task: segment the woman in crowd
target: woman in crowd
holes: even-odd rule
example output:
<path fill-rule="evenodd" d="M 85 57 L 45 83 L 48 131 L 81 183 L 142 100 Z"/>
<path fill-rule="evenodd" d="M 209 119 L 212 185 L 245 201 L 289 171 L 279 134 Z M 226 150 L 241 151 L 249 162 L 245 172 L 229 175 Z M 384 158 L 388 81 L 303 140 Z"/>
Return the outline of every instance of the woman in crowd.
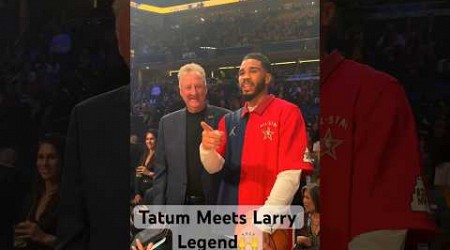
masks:
<path fill-rule="evenodd" d="M 152 171 L 155 154 L 156 144 L 156 132 L 152 130 L 148 130 L 145 135 L 145 143 L 146 149 L 140 161 L 140 165 L 136 168 L 135 189 L 135 193 L 133 203 L 138 204 L 142 202 L 150 188 L 152 187 L 153 182 L 154 172 Z"/>
<path fill-rule="evenodd" d="M 19 223 L 15 228 L 15 242 L 16 248 L 35 250 L 46 250 L 53 249 L 56 241 L 56 211 L 59 199 L 60 170 L 61 170 L 63 144 L 63 138 L 56 135 L 52 135 L 40 140 L 39 143 L 36 162 L 37 172 L 36 188 L 33 190 L 32 205 L 27 217 L 26 221 Z"/>
<path fill-rule="evenodd" d="M 303 203 L 305 210 L 306 215 L 305 218 L 305 226 L 300 232 L 299 236 L 297 236 L 296 241 L 297 244 L 295 249 L 298 250 L 305 249 L 312 250 L 316 250 L 320 249 L 319 241 L 320 229 L 320 214 L 319 195 L 320 197 L 319 186 L 316 184 L 309 184 L 303 188 L 302 192 L 303 196 Z"/>

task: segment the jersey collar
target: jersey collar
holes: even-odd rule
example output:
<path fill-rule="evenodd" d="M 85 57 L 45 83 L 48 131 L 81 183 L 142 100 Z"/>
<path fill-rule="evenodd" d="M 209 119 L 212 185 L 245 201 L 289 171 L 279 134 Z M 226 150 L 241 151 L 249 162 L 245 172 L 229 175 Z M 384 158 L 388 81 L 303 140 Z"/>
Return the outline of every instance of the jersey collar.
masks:
<path fill-rule="evenodd" d="M 264 98 L 252 112 L 258 114 L 258 115 L 262 115 L 262 114 L 275 97 L 271 94 L 264 97 Z M 248 108 L 248 102 L 246 102 L 243 108 L 242 112 L 241 117 L 243 117 L 248 113 L 250 112 Z"/>

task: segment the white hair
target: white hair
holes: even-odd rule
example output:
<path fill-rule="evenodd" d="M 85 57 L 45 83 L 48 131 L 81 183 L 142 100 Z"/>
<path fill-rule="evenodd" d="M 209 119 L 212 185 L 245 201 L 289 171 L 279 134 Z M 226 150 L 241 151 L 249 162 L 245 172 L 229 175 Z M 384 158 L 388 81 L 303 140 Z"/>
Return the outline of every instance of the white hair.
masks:
<path fill-rule="evenodd" d="M 206 74 L 204 68 L 198 64 L 194 63 L 190 63 L 185 65 L 184 65 L 179 69 L 178 76 L 178 80 L 180 80 L 180 76 L 184 74 L 193 72 L 198 74 L 202 79 L 205 85 L 206 85 Z"/>

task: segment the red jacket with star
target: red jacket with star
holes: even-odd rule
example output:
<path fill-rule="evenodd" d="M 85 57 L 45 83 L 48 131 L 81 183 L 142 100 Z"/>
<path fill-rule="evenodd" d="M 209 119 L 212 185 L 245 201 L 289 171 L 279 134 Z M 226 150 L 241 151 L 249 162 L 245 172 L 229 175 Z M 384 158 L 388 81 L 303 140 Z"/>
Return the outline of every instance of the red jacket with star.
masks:
<path fill-rule="evenodd" d="M 321 107 L 320 129 L 321 139 L 321 249 L 328 250 L 348 249 L 348 244 L 355 235 L 371 231 L 387 229 L 399 229 L 434 230 L 434 225 L 428 213 L 428 201 L 421 175 L 421 161 L 415 127 L 415 122 L 406 97 L 402 88 L 394 78 L 371 68 L 343 58 L 336 50 L 321 62 L 321 85 L 320 89 Z"/>
<path fill-rule="evenodd" d="M 270 193 L 279 173 L 286 170 L 303 170 L 303 174 L 314 171 L 311 163 L 304 159 L 307 147 L 307 140 L 305 124 L 300 110 L 297 106 L 268 94 L 252 113 L 248 111 L 247 106 L 224 116 L 219 123 L 219 129 L 226 135 L 221 146 L 217 151 L 226 161 L 222 172 L 223 176 L 218 199 L 218 204 L 235 205 L 263 205 Z"/>

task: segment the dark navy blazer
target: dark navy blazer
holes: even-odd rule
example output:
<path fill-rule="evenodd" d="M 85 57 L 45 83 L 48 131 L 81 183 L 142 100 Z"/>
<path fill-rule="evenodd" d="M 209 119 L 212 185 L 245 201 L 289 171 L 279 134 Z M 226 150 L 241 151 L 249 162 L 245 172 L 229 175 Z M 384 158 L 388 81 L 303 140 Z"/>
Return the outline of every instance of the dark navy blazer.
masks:
<path fill-rule="evenodd" d="M 159 125 L 157 145 L 154 168 L 155 172 L 155 180 L 154 180 L 152 205 L 182 205 L 184 204 L 187 187 L 186 138 L 186 108 L 169 114 L 161 118 Z M 202 185 L 204 190 L 204 194 L 207 204 L 216 204 L 218 188 L 220 183 L 219 174 L 209 174 L 203 168 L 202 175 Z M 217 128 L 219 122 L 222 117 L 231 111 L 216 106 L 208 105 L 205 114 L 205 121 L 214 128 Z M 200 145 L 190 145 L 189 146 L 197 147 Z"/>

